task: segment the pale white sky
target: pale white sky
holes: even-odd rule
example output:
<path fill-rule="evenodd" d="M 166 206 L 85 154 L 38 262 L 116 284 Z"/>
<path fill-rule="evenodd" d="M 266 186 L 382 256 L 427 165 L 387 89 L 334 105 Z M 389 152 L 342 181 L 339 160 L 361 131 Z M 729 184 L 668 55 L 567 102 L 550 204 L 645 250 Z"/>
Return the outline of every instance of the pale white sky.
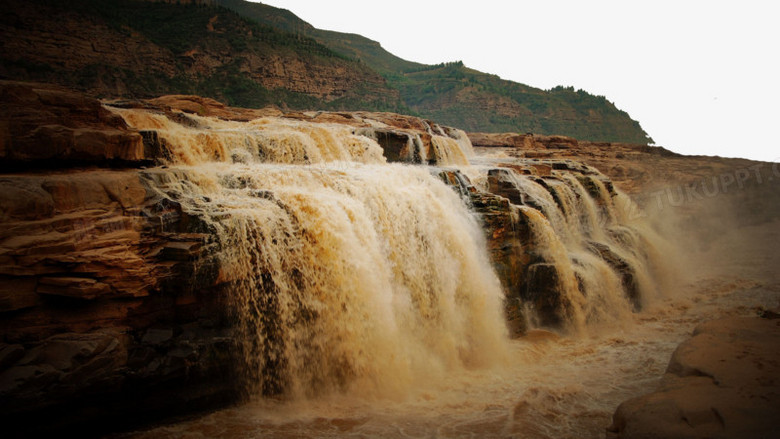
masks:
<path fill-rule="evenodd" d="M 707 1 L 554 0 L 522 1 L 397 0 L 377 3 L 365 0 L 264 0 L 266 4 L 288 9 L 317 28 L 359 34 L 380 42 L 385 49 L 402 58 L 428 64 L 461 60 L 469 67 L 546 90 L 557 85 L 573 86 L 607 98 L 638 121 L 657 144 L 681 153 L 780 161 L 780 138 L 775 131 L 780 125 L 780 27 L 777 3 L 771 0 Z"/>

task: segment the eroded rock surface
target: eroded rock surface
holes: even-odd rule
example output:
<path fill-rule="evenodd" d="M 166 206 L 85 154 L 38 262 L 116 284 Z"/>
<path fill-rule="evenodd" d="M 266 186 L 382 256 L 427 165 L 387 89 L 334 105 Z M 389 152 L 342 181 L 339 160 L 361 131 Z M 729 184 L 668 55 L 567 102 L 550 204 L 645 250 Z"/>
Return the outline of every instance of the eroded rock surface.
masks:
<path fill-rule="evenodd" d="M 129 129 L 123 120 L 103 107 L 99 101 L 60 87 L 43 84 L 35 84 L 0 81 L 0 99 L 3 103 L 0 113 L 0 157 L 4 169 L 32 166 L 39 168 L 43 166 L 57 167 L 90 164 L 108 165 L 113 162 L 138 164 L 145 158 L 142 139 L 138 132 Z"/>
<path fill-rule="evenodd" d="M 0 327 L 3 337 L 0 346 L 0 407 L 7 432 L 67 428 L 92 420 L 97 406 L 103 420 L 86 424 L 95 431 L 123 426 L 121 411 L 154 418 L 156 409 L 168 411 L 172 400 L 191 407 L 236 397 L 230 358 L 234 346 L 213 259 L 214 244 L 206 234 L 196 232 L 199 226 L 169 199 L 160 199 L 147 190 L 148 175 L 133 169 L 121 171 L 97 170 L 36 175 L 5 175 L 0 178 L 0 192 L 3 198 L 0 237 Z M 42 413 L 48 413 L 45 425 L 31 421 Z"/>
<path fill-rule="evenodd" d="M 657 391 L 622 403 L 615 413 L 612 426 L 608 430 L 608 438 L 771 438 L 777 436 L 780 414 L 780 320 L 773 318 L 729 318 L 707 322 L 696 328 L 692 338 L 682 343 L 675 351 Z"/>

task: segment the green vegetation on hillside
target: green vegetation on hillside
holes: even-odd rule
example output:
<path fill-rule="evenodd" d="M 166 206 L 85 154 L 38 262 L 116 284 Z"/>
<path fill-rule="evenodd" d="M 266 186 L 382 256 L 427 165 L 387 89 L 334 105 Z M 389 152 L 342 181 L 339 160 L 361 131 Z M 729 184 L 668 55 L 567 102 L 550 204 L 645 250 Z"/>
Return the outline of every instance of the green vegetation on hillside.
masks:
<path fill-rule="evenodd" d="M 379 43 L 358 35 L 316 29 L 287 10 L 241 0 L 220 0 L 190 4 L 133 0 L 4 0 L 4 12 L 0 17 L 3 43 L 0 47 L 0 78 L 55 82 L 103 97 L 149 97 L 174 93 L 203 95 L 237 106 L 260 107 L 272 104 L 293 109 L 393 111 L 421 116 L 471 131 L 561 134 L 586 140 L 646 143 L 651 140 L 636 121 L 605 98 L 563 86 L 546 91 L 467 68 L 461 61 L 430 65 L 408 62 L 384 50 Z"/>
<path fill-rule="evenodd" d="M 406 61 L 384 50 L 379 43 L 358 35 L 316 29 L 289 11 L 242 0 L 217 0 L 220 4 L 260 23 L 300 35 L 311 37 L 335 51 L 364 63 L 384 76 L 390 86 L 399 90 L 403 101 L 413 112 L 440 122 L 473 131 L 498 132 L 532 132 L 542 134 L 560 134 L 587 140 L 624 142 L 645 144 L 652 141 L 637 122 L 602 96 L 594 96 L 582 90 L 575 91 L 571 88 L 557 87 L 548 91 L 509 81 L 465 67 L 462 62 L 444 63 L 432 66 Z"/>
<path fill-rule="evenodd" d="M 138 65 L 121 67 L 106 61 L 96 54 L 84 54 L 93 61 L 74 68 L 63 67 L 66 63 L 33 53 L 0 53 L 0 77 L 58 83 L 105 97 L 152 97 L 171 93 L 194 94 L 212 97 L 236 106 L 259 107 L 273 104 L 294 109 L 366 110 L 406 111 L 395 91 L 386 85 L 384 79 L 364 64 L 339 53 L 309 37 L 298 35 L 248 19 L 225 7 L 205 4 L 178 4 L 132 0 L 72 0 L 65 2 L 54 0 L 9 0 L 7 12 L 0 18 L 0 25 L 9 31 L 9 38 L 22 38 L 30 30 L 18 16 L 34 20 L 53 29 L 60 29 L 53 20 L 69 20 L 88 33 L 101 33 L 104 25 L 118 39 L 140 36 L 148 41 L 144 49 L 150 52 L 155 45 L 169 55 L 160 65 L 145 65 L 156 61 L 143 59 Z M 251 71 L 253 65 L 261 66 L 272 57 L 285 63 L 293 62 L 319 71 L 348 72 L 355 84 L 341 95 L 324 98 L 283 86 L 270 89 L 263 85 L 266 72 Z M 208 65 L 193 67 L 192 53 L 208 58 Z M 70 44 L 72 35 L 62 35 L 63 44 Z M 372 84 L 375 88 L 367 93 L 362 84 Z"/>
<path fill-rule="evenodd" d="M 305 56 L 314 56 L 347 58 L 310 38 L 297 36 L 257 22 L 247 20 L 230 9 L 199 4 L 176 4 L 131 0 L 69 0 L 68 9 L 87 15 L 97 15 L 105 19 L 107 24 L 120 31 L 128 32 L 132 30 L 143 34 L 153 42 L 178 54 L 197 47 L 205 40 L 213 37 L 214 32 L 209 30 L 209 21 L 213 18 L 215 13 L 219 13 L 219 27 L 221 38 L 228 42 L 232 50 L 237 53 L 245 51 L 254 44 L 263 43 L 277 48 L 287 48 Z M 57 1 L 47 0 L 51 4 L 62 3 Z"/>
<path fill-rule="evenodd" d="M 427 67 L 423 64 L 407 61 L 392 54 L 381 47 L 380 43 L 359 35 L 317 29 L 287 10 L 277 8 L 259 3 L 250 2 L 243 0 L 216 0 L 218 4 L 235 11 L 241 15 L 264 25 L 273 27 L 299 36 L 313 38 L 323 44 L 337 52 L 366 64 L 376 71 L 383 75 L 396 72 L 404 72 Z"/>

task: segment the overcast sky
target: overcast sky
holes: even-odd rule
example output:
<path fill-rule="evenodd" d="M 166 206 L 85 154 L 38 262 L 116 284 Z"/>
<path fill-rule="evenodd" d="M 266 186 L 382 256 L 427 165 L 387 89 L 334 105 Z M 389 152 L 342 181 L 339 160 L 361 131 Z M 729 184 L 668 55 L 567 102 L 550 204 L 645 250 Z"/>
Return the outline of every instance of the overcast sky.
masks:
<path fill-rule="evenodd" d="M 469 67 L 546 90 L 557 85 L 572 86 L 605 97 L 640 123 L 657 144 L 681 153 L 780 161 L 780 141 L 776 130 L 780 125 L 780 27 L 777 3 L 771 0 L 709 1 L 638 1 L 566 0 L 526 1 L 484 0 L 478 1 L 400 0 L 377 2 L 362 0 L 264 0 L 266 4 L 288 9 L 317 28 L 359 34 L 380 42 L 385 49 L 402 58 L 428 64 L 461 60 Z"/>

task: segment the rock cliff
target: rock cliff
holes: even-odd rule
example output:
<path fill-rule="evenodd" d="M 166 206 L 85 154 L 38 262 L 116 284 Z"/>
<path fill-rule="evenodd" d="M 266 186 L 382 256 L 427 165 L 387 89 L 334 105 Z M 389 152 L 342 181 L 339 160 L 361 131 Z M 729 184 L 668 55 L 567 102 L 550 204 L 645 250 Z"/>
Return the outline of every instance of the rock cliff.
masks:
<path fill-rule="evenodd" d="M 122 412 L 132 412 L 141 419 L 163 409 L 169 411 L 233 400 L 236 393 L 230 359 L 233 343 L 224 315 L 206 309 L 221 310 L 218 288 L 204 295 L 204 287 L 214 287 L 216 275 L 208 239 L 174 204 L 150 194 L 145 180 L 154 177 L 138 167 L 151 158 L 144 151 L 142 137 L 102 107 L 99 102 L 53 86 L 0 83 L 3 104 L 4 148 L 0 220 L 4 226 L 0 238 L 0 325 L 3 335 L 0 351 L 0 389 L 6 434 L 34 434 L 37 428 L 55 429 L 80 427 L 85 435 L 122 426 L 127 421 Z M 103 407 L 100 421 L 94 417 L 95 407 Z M 45 413 L 47 427 L 34 420 Z"/>
<path fill-rule="evenodd" d="M 6 12 L 0 20 L 0 45 L 0 77 L 58 83 L 102 97 L 147 97 L 173 93 L 195 93 L 255 107 L 271 104 L 294 107 L 307 106 L 329 108 L 357 107 L 362 108 L 398 108 L 398 92 L 388 87 L 383 78 L 360 63 L 346 59 L 308 38 L 302 39 L 244 19 L 233 12 L 209 3 L 118 1 L 105 2 L 80 0 L 66 4 L 42 0 L 28 2 L 11 0 L 4 2 Z"/>

